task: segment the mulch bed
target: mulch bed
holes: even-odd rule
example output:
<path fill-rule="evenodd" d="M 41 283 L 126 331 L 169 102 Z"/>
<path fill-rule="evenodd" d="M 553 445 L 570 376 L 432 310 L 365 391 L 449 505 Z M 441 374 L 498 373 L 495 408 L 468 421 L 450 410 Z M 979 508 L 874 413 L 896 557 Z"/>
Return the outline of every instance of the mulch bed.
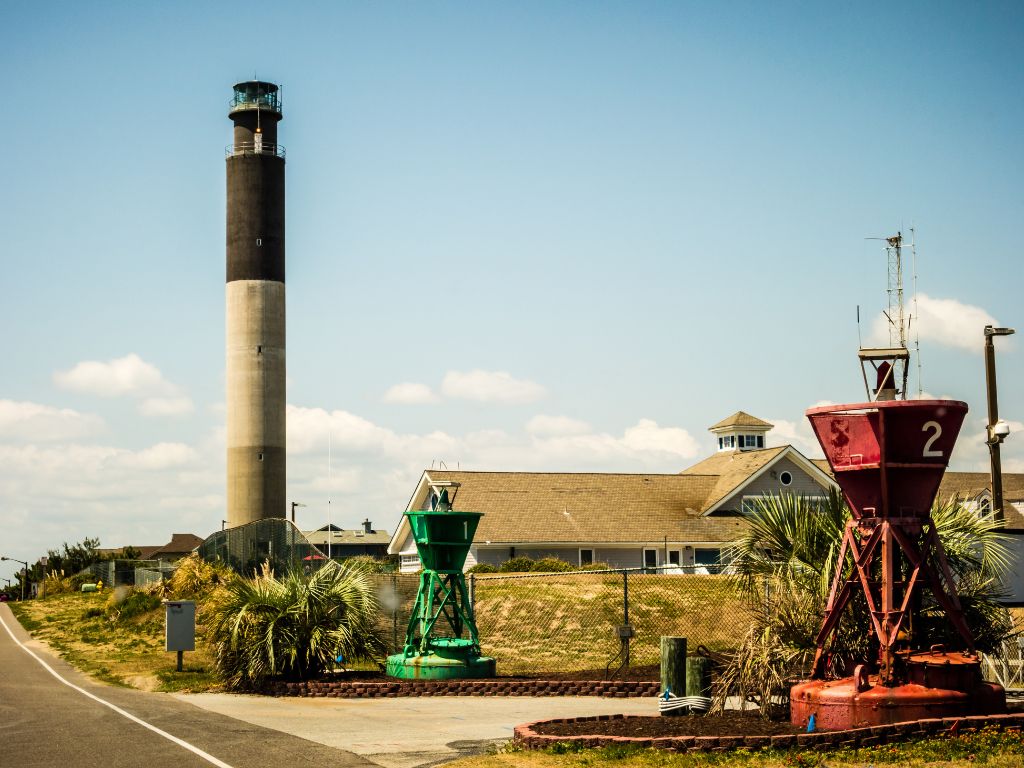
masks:
<path fill-rule="evenodd" d="M 639 737 L 707 736 L 724 736 L 738 734 L 749 736 L 768 736 L 803 733 L 804 729 L 794 726 L 787 721 L 775 721 L 763 719 L 756 714 L 727 711 L 723 714 L 671 716 L 627 716 L 619 719 L 554 721 L 534 724 L 532 728 L 537 734 L 559 736 L 588 736 L 597 735 Z"/>
<path fill-rule="evenodd" d="M 498 674 L 491 680 L 516 681 L 536 680 L 557 681 L 596 681 L 605 680 L 638 681 L 658 681 L 660 677 L 660 665 L 633 666 L 609 676 L 605 669 L 593 670 L 551 672 L 540 672 L 532 674 L 506 675 Z M 392 681 L 396 679 L 388 677 L 382 672 L 367 670 L 347 670 L 340 672 L 334 672 L 320 678 L 317 682 L 365 681 L 380 682 Z"/>

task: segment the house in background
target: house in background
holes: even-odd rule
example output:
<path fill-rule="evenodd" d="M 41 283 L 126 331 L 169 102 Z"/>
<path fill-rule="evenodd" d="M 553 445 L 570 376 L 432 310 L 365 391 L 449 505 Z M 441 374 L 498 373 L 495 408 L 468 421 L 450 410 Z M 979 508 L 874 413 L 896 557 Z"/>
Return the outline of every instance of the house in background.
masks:
<path fill-rule="evenodd" d="M 771 494 L 790 493 L 814 498 L 824 497 L 835 484 L 830 475 L 791 446 L 765 448 L 765 435 L 773 426 L 741 411 L 709 428 L 718 441 L 717 453 L 678 474 L 487 472 L 424 470 L 406 510 L 432 508 L 439 484 L 459 483 L 453 508 L 484 513 L 464 567 L 485 563 L 497 566 L 514 556 L 556 557 L 575 565 L 601 562 L 615 568 L 656 567 L 670 565 L 715 567 L 720 563 L 722 550 L 739 537 L 745 528 L 745 516 L 755 499 Z M 407 520 L 404 516 L 389 544 L 388 553 L 400 555 L 402 572 L 418 571 L 419 560 Z"/>
<path fill-rule="evenodd" d="M 1003 585 L 1007 594 L 1006 604 L 1016 606 L 1024 605 L 1024 473 L 1002 473 L 1004 526 L 1003 532 L 1007 538 L 1007 544 L 1011 552 L 1014 567 Z M 956 497 L 974 508 L 981 514 L 988 514 L 992 508 L 991 479 L 989 473 L 963 472 L 946 472 L 936 497 L 941 501 Z"/>
<path fill-rule="evenodd" d="M 379 558 L 386 557 L 391 537 L 387 530 L 373 528 L 372 522 L 367 519 L 363 521 L 362 528 L 348 530 L 329 524 L 314 531 L 304 531 L 303 534 L 309 542 L 326 555 L 329 551 L 332 560 L 364 555 Z"/>
<path fill-rule="evenodd" d="M 205 539 L 190 533 L 173 533 L 170 541 L 163 545 L 129 546 L 118 548 L 101 548 L 96 551 L 104 556 L 121 559 L 129 549 L 134 550 L 138 555 L 131 559 L 140 560 L 160 560 L 166 562 L 175 562 L 191 554 Z"/>

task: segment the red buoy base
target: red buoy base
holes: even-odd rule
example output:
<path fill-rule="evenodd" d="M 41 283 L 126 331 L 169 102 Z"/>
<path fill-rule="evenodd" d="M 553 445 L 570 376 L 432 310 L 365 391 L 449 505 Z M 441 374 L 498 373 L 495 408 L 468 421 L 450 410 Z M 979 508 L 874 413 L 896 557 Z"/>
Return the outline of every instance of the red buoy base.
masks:
<path fill-rule="evenodd" d="M 1001 685 L 979 680 L 967 691 L 926 687 L 913 683 L 892 687 L 881 686 L 873 675 L 860 690 L 854 677 L 835 680 L 809 680 L 793 686 L 790 695 L 791 723 L 805 728 L 811 715 L 815 715 L 815 728 L 823 730 L 840 730 L 924 719 L 1002 713 L 1006 711 L 1005 692 Z"/>

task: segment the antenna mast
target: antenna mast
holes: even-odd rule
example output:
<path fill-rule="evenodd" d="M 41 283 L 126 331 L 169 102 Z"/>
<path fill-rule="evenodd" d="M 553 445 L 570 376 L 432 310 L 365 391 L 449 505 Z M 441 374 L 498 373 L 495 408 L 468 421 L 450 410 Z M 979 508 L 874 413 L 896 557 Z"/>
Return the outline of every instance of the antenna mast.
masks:
<path fill-rule="evenodd" d="M 918 324 L 915 328 L 915 334 L 914 339 L 918 378 L 918 397 L 923 396 L 922 367 L 920 351 L 920 316 L 917 298 L 917 277 L 916 254 L 916 229 L 911 225 L 910 232 L 911 236 L 910 247 L 912 258 L 913 282 L 913 308 L 912 319 L 916 319 Z"/>
<path fill-rule="evenodd" d="M 904 311 L 904 297 L 902 257 L 903 239 L 901 231 L 895 235 L 887 238 L 888 282 L 887 290 L 890 346 L 894 349 L 898 348 L 907 349 L 907 329 Z M 908 375 L 908 359 L 894 361 L 894 379 L 901 382 L 901 389 L 905 400 Z"/>
<path fill-rule="evenodd" d="M 888 281 L 887 285 L 888 309 L 884 313 L 889 323 L 889 346 L 885 348 L 860 348 L 858 354 L 861 364 L 867 396 L 871 401 L 906 399 L 907 384 L 909 369 L 909 352 L 907 348 L 907 323 L 904 311 L 904 298 L 902 254 L 903 242 L 902 232 L 898 232 L 895 236 L 868 239 L 884 240 L 886 244 Z M 866 364 L 870 364 L 876 376 L 875 387 L 871 386 L 867 375 L 868 369 Z"/>

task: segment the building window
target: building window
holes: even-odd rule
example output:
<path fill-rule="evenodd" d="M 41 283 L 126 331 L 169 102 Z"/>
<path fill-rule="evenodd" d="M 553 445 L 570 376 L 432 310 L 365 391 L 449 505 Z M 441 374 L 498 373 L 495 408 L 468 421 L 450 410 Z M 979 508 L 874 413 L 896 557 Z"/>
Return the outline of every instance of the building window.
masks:
<path fill-rule="evenodd" d="M 679 566 L 681 563 L 681 554 L 680 550 L 669 550 L 667 554 L 668 554 L 668 565 L 675 566 Z"/>
<path fill-rule="evenodd" d="M 780 483 L 784 486 L 788 486 L 792 484 L 793 479 L 792 474 L 788 471 L 782 471 L 779 476 Z"/>
<path fill-rule="evenodd" d="M 695 549 L 695 565 L 706 567 L 714 567 L 720 564 L 721 549 Z"/>
<path fill-rule="evenodd" d="M 655 549 L 643 549 L 643 566 L 646 568 L 656 568 L 658 564 L 658 551 Z"/>
<path fill-rule="evenodd" d="M 764 448 L 764 435 L 758 435 L 756 439 L 757 444 L 757 448 Z"/>
<path fill-rule="evenodd" d="M 594 553 L 593 549 L 579 549 L 579 566 L 589 565 L 594 562 Z"/>
<path fill-rule="evenodd" d="M 719 436 L 718 440 L 718 444 L 719 450 L 722 450 L 724 446 L 723 445 L 723 438 Z"/>

